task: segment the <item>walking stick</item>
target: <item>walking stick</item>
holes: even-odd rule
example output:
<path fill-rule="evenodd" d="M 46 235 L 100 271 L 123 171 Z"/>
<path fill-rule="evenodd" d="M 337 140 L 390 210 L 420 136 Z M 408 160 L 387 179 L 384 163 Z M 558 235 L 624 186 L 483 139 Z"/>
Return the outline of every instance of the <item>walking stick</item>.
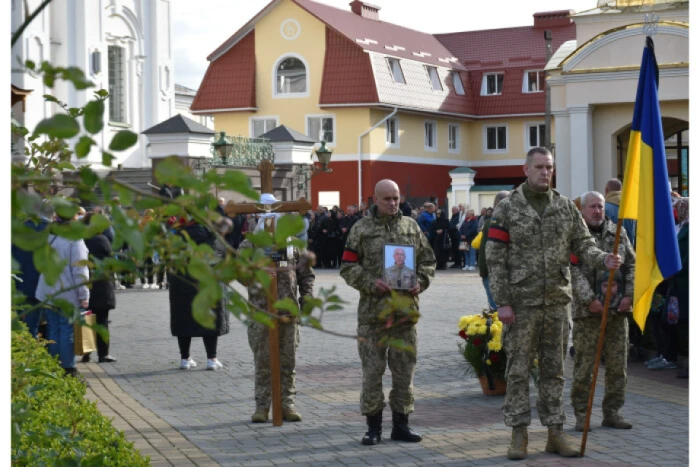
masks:
<path fill-rule="evenodd" d="M 611 295 L 614 278 L 614 272 L 609 275 L 602 317 L 597 349 L 588 401 L 585 421 L 580 451 L 580 457 L 584 456 L 588 432 L 590 425 L 590 420 L 597 379 L 598 371 L 603 347 L 608 315 L 608 311 L 611 299 Z M 617 254 L 620 238 L 623 219 L 619 218 L 617 224 L 616 232 L 613 249 L 613 254 Z"/>

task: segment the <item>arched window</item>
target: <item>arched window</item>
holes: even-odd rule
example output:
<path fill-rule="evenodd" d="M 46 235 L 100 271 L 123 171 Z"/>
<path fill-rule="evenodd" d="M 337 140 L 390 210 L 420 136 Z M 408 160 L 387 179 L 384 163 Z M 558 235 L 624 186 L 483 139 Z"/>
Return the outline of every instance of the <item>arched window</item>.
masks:
<path fill-rule="evenodd" d="M 304 63 L 301 59 L 294 57 L 287 57 L 279 62 L 275 71 L 275 95 L 296 94 L 305 94 L 308 92 L 307 83 L 307 69 Z"/>

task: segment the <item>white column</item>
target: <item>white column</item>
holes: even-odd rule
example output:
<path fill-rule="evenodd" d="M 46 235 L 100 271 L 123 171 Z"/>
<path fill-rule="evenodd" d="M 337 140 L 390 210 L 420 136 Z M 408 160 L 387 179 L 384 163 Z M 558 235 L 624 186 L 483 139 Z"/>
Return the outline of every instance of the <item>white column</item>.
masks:
<path fill-rule="evenodd" d="M 571 197 L 576 198 L 585 192 L 593 189 L 593 182 L 594 176 L 592 125 L 592 106 L 581 106 L 579 107 L 569 107 L 568 109 L 570 116 L 570 139 Z"/>
<path fill-rule="evenodd" d="M 555 133 L 554 137 L 555 147 L 555 160 L 556 190 L 565 196 L 571 197 L 571 164 L 570 141 L 570 119 L 568 110 L 557 110 L 552 112 L 555 124 Z"/>

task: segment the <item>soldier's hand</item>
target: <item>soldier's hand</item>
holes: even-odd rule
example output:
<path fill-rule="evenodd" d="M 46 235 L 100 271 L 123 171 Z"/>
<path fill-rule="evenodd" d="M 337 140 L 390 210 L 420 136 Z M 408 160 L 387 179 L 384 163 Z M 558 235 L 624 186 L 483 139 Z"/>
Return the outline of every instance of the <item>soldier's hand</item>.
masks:
<path fill-rule="evenodd" d="M 611 270 L 615 270 L 619 269 L 622 264 L 622 261 L 620 256 L 611 253 L 606 256 L 605 261 L 605 266 L 606 268 Z"/>
<path fill-rule="evenodd" d="M 631 310 L 632 303 L 632 299 L 629 297 L 623 297 L 619 306 L 618 309 L 619 312 L 630 312 Z"/>
<path fill-rule="evenodd" d="M 511 324 L 515 323 L 515 315 L 513 310 L 511 306 L 504 306 L 498 307 L 498 319 L 504 324 Z"/>
<path fill-rule="evenodd" d="M 444 232 L 442 231 L 444 230 L 440 229 L 436 231 L 437 234 L 441 234 Z"/>
<path fill-rule="evenodd" d="M 596 299 L 590 303 L 589 306 L 589 310 L 591 313 L 598 314 L 602 313 L 604 310 L 604 306 L 602 302 L 599 301 L 601 300 Z"/>
<path fill-rule="evenodd" d="M 375 288 L 378 292 L 382 293 L 386 293 L 391 291 L 391 289 L 383 280 L 379 279 L 376 279 L 374 283 Z"/>
<path fill-rule="evenodd" d="M 410 289 L 409 288 L 409 293 L 410 293 L 414 296 L 416 296 L 421 292 L 421 288 L 420 284 L 417 284 L 417 285 Z"/>

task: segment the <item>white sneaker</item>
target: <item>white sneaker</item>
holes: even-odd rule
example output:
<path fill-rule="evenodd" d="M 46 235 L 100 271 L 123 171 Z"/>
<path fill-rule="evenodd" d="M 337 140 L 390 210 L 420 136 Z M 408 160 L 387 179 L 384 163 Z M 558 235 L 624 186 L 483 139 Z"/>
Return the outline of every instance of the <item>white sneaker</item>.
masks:
<path fill-rule="evenodd" d="M 465 266 L 461 269 L 464 271 L 468 271 L 469 270 L 469 266 Z"/>
<path fill-rule="evenodd" d="M 149 288 L 152 289 L 159 289 L 159 288 L 158 284 L 157 284 L 153 283 L 155 284 L 150 284 Z"/>
<path fill-rule="evenodd" d="M 474 266 L 470 266 L 469 269 L 469 271 L 474 271 L 475 269 L 475 267 Z"/>
<path fill-rule="evenodd" d="M 217 360 L 208 359 L 207 362 L 207 370 L 211 370 L 214 371 L 219 369 L 223 367 L 223 365 Z"/>
<path fill-rule="evenodd" d="M 190 357 L 189 359 L 185 360 L 183 359 L 181 360 L 180 369 L 187 370 L 191 368 L 197 367 L 197 363 Z"/>
<path fill-rule="evenodd" d="M 120 290 L 124 290 L 127 288 L 119 282 L 117 282 L 116 287 L 116 289 Z"/>

